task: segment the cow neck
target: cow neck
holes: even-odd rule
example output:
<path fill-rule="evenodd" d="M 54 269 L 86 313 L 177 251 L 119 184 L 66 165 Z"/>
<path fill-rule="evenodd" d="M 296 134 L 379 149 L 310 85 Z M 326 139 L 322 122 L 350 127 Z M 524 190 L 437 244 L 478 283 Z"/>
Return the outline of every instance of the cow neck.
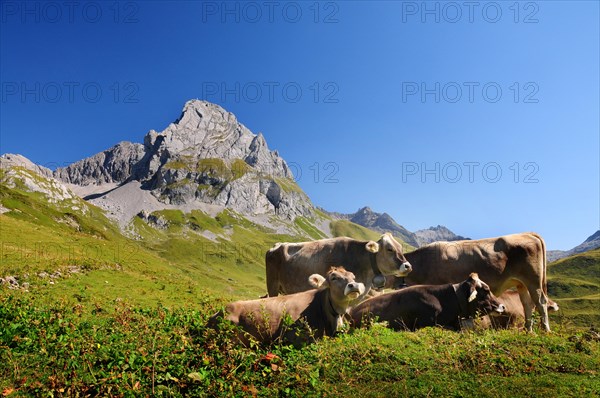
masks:
<path fill-rule="evenodd" d="M 461 288 L 462 283 L 458 283 L 456 284 L 452 284 L 459 306 L 460 310 L 460 312 L 459 316 L 463 318 L 469 318 L 468 305 L 467 298 Z"/>
<path fill-rule="evenodd" d="M 326 300 L 328 304 L 326 305 L 325 309 L 328 313 L 330 310 L 334 317 L 341 316 L 343 315 L 343 311 L 341 314 L 339 313 L 338 312 L 333 305 L 330 292 L 326 292 L 325 302 Z"/>
<path fill-rule="evenodd" d="M 373 273 L 374 271 L 375 276 L 380 275 L 382 274 L 377 265 L 377 262 L 376 257 L 377 253 L 370 253 L 370 263 Z"/>

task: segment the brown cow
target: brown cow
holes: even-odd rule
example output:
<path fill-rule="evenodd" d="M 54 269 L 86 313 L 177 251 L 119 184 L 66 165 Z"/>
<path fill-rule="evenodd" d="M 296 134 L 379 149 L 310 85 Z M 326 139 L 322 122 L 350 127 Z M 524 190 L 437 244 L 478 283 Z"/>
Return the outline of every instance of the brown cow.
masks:
<path fill-rule="evenodd" d="M 492 318 L 488 316 L 483 316 L 478 324 L 479 327 L 486 328 L 505 329 L 519 327 L 523 327 L 525 314 L 523 305 L 522 305 L 518 291 L 514 290 L 507 290 L 497 297 L 498 301 L 505 305 L 505 312 Z M 547 307 L 549 312 L 554 312 L 559 310 L 558 304 L 548 297 L 548 303 Z M 529 295 L 527 295 L 527 300 L 531 300 Z"/>
<path fill-rule="evenodd" d="M 241 343 L 248 345 L 250 336 L 259 341 L 265 343 L 276 341 L 299 346 L 325 335 L 332 336 L 342 324 L 342 317 L 346 312 L 351 302 L 364 293 L 364 284 L 355 281 L 354 275 L 341 267 L 334 267 L 327 273 L 325 278 L 318 274 L 311 275 L 310 280 L 312 285 L 319 288 L 290 295 L 247 301 L 240 301 L 229 304 L 225 309 L 225 315 L 221 312 L 214 315 L 209 322 L 209 326 L 216 326 L 220 317 L 230 321 L 242 328 L 245 333 L 240 333 L 238 337 Z"/>
<path fill-rule="evenodd" d="M 280 293 L 285 294 L 297 293 L 312 288 L 308 282 L 308 275 L 315 274 L 325 275 L 334 264 L 344 264 L 345 268 L 356 276 L 356 281 L 364 283 L 366 295 L 373 286 L 374 277 L 382 274 L 387 275 L 403 276 L 411 272 L 411 265 L 405 259 L 401 245 L 388 233 L 382 235 L 378 241 L 361 241 L 343 237 L 298 243 L 278 243 L 266 253 L 266 275 L 268 295 L 272 297 L 276 296 Z M 383 281 L 379 277 L 376 281 Z"/>
<path fill-rule="evenodd" d="M 456 330 L 460 330 L 460 319 L 465 318 L 472 318 L 478 315 L 500 313 L 504 312 L 504 305 L 498 302 L 487 284 L 480 280 L 476 273 L 472 273 L 469 278 L 461 283 L 440 285 L 416 285 L 372 298 L 359 304 L 350 311 L 353 324 L 357 326 L 374 319 L 387 322 L 388 327 L 397 330 L 412 330 L 428 326 L 439 326 Z"/>
<path fill-rule="evenodd" d="M 540 313 L 542 325 L 546 331 L 550 330 L 548 319 L 547 304 L 546 266 L 546 250 L 544 241 L 537 233 L 521 233 L 494 238 L 448 242 L 435 242 L 406 254 L 413 268 L 411 273 L 406 276 L 405 280 L 408 285 L 458 283 L 472 272 L 477 272 L 489 285 L 493 293 L 498 296 L 507 289 L 516 286 L 524 307 L 526 328 L 531 331 L 533 305 Z"/>

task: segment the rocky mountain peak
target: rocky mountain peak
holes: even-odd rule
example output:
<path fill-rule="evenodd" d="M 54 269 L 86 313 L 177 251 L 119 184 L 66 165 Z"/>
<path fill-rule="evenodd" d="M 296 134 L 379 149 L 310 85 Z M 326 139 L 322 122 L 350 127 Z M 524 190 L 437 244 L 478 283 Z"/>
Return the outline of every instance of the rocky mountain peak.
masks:
<path fill-rule="evenodd" d="M 380 215 L 375 213 L 368 207 L 364 207 L 360 209 L 350 217 L 351 221 L 360 225 L 367 224 L 374 224 L 379 216 Z"/>
<path fill-rule="evenodd" d="M 227 207 L 244 214 L 261 214 L 276 213 L 292 219 L 299 215 L 313 214 L 313 207 L 308 198 L 295 183 L 290 169 L 277 152 L 269 149 L 263 134 L 255 134 L 237 120 L 236 116 L 217 105 L 201 100 L 191 100 L 185 103 L 180 117 L 161 131 L 150 130 L 144 138 L 143 144 L 124 142 L 91 157 L 55 171 L 54 175 L 63 181 L 82 186 L 136 182 L 143 189 L 151 192 L 159 201 L 169 205 L 188 205 L 196 202 Z"/>
<path fill-rule="evenodd" d="M 285 161 L 274 151 L 270 151 L 262 134 L 255 135 L 237 120 L 235 116 L 218 105 L 199 100 L 192 100 L 185 103 L 181 116 L 161 132 L 151 130 L 144 139 L 146 154 L 144 161 L 138 168 L 136 179 L 149 179 L 163 166 L 173 160 L 182 162 L 203 159 L 220 159 L 230 163 L 236 160 L 242 160 L 257 171 L 274 177 L 291 178 L 291 173 Z"/>

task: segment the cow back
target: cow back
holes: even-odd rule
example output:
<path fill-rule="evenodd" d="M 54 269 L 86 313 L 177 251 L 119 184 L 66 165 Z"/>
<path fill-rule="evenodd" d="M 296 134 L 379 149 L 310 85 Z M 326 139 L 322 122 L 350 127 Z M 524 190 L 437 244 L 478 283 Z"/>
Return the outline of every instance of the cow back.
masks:
<path fill-rule="evenodd" d="M 308 290 L 313 288 L 308 280 L 309 276 L 316 273 L 325 276 L 331 267 L 342 266 L 348 271 L 354 274 L 357 282 L 363 283 L 367 289 L 371 286 L 371 281 L 373 277 L 371 253 L 367 252 L 365 248 L 366 242 L 357 241 L 347 238 L 335 238 L 299 243 L 283 243 L 267 252 L 266 261 L 267 285 L 269 296 L 273 296 L 280 293 L 285 294 L 290 294 Z"/>

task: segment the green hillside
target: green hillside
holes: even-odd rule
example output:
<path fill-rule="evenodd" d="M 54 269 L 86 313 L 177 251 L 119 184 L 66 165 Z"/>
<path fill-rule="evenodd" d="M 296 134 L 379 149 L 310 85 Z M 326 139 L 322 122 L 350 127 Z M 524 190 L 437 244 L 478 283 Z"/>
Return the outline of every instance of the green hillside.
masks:
<path fill-rule="evenodd" d="M 548 294 L 559 303 L 561 309 L 555 317 L 581 326 L 600 325 L 600 249 L 596 249 L 559 260 L 548 265 L 547 275 L 548 279 Z"/>
<path fill-rule="evenodd" d="M 135 218 L 128 236 L 124 236 L 115 223 L 105 217 L 101 210 L 78 198 L 56 201 L 39 192 L 32 192 L 13 178 L 16 184 L 3 184 L 0 193 L 0 204 L 9 211 L 0 215 L 0 277 L 14 276 L 31 291 L 52 301 L 60 299 L 76 302 L 85 299 L 100 301 L 126 300 L 140 305 L 193 305 L 208 295 L 219 299 L 257 297 L 265 292 L 264 253 L 277 242 L 307 240 L 307 236 L 281 235 L 253 223 L 227 209 L 213 218 L 199 211 L 186 214 L 176 210 L 168 210 L 152 213 L 152 217 L 163 222 L 163 227 L 159 228 L 140 218 Z M 309 220 L 302 220 L 304 229 L 312 228 Z M 38 276 L 43 273 L 51 275 L 59 271 L 60 277 Z M 27 178 L 32 177 L 32 172 L 20 170 Z"/>
<path fill-rule="evenodd" d="M 330 228 L 333 236 L 337 237 L 340 236 L 346 236 L 360 240 L 372 240 L 377 241 L 381 237 L 381 233 L 369 229 L 347 220 L 335 220 L 330 223 Z M 398 236 L 394 238 L 402 245 L 404 252 L 409 252 L 415 249 L 414 247 L 402 241 Z"/>

